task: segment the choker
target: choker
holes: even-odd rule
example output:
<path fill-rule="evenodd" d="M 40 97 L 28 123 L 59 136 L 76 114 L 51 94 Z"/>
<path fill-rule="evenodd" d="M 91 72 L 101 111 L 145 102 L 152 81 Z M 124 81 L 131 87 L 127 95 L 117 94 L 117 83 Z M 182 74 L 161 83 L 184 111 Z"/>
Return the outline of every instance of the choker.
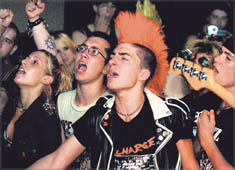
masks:
<path fill-rule="evenodd" d="M 124 120 L 126 122 L 130 122 L 132 120 L 131 117 L 134 113 L 136 113 L 141 107 L 142 109 L 143 104 L 144 106 L 144 101 L 139 107 L 136 108 L 138 109 L 136 109 L 132 112 L 128 114 L 125 114 L 121 112 L 117 111 L 117 108 L 116 110 L 117 114 L 118 114 L 125 117 Z"/>

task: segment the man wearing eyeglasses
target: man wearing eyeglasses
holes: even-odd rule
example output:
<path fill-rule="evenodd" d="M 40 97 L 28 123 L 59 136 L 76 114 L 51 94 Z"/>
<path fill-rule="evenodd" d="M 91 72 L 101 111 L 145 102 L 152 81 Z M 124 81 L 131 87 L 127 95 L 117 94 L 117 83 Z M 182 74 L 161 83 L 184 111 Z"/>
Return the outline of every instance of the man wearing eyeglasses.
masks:
<path fill-rule="evenodd" d="M 57 103 L 58 110 L 60 119 L 62 123 L 64 132 L 66 138 L 70 137 L 73 133 L 72 124 L 82 117 L 85 113 L 90 107 L 94 106 L 99 97 L 104 96 L 110 94 L 107 90 L 104 81 L 104 77 L 103 70 L 108 60 L 109 54 L 111 50 L 111 42 L 108 35 L 102 32 L 93 32 L 89 38 L 82 44 L 76 47 L 76 56 L 74 72 L 77 83 L 77 88 L 71 91 L 66 92 L 59 95 Z M 75 160 L 70 167 L 77 168 L 90 169 L 90 162 L 88 152 L 84 152 L 83 156 L 80 156 L 79 159 Z"/>

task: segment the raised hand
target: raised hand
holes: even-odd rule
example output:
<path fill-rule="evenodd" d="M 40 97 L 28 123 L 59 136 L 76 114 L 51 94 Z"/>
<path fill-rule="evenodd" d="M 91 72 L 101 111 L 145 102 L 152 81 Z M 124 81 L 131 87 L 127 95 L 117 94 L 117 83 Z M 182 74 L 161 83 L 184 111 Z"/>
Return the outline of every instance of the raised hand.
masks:
<path fill-rule="evenodd" d="M 201 145 L 206 147 L 207 143 L 214 142 L 213 136 L 216 122 L 215 121 L 214 110 L 210 110 L 210 112 L 209 113 L 206 109 L 200 116 L 198 120 L 198 133 Z"/>
<path fill-rule="evenodd" d="M 45 10 L 45 3 L 44 3 L 40 0 L 30 0 L 26 5 L 25 10 L 27 15 L 30 22 L 33 22 L 38 19 L 40 14 Z"/>
<path fill-rule="evenodd" d="M 12 10 L 8 9 L 0 9 L 0 26 L 5 27 L 5 28 L 8 27 L 11 22 L 12 22 L 14 14 L 13 14 Z"/>
<path fill-rule="evenodd" d="M 95 30 L 97 31 L 106 32 L 106 34 L 109 30 L 110 22 L 108 21 L 106 16 L 100 16 L 97 21 L 97 23 L 95 23 Z"/>

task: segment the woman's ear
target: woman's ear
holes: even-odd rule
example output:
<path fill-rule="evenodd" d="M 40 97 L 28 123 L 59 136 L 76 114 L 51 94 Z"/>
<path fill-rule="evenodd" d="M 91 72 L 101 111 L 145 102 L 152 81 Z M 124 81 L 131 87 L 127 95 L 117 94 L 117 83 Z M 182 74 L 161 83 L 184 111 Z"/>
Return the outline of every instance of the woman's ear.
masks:
<path fill-rule="evenodd" d="M 141 71 L 139 75 L 139 80 L 145 81 L 149 79 L 148 78 L 150 77 L 150 70 L 148 69 L 141 69 Z"/>
<path fill-rule="evenodd" d="M 45 75 L 42 79 L 42 83 L 46 85 L 50 85 L 53 81 L 53 77 L 48 75 Z"/>

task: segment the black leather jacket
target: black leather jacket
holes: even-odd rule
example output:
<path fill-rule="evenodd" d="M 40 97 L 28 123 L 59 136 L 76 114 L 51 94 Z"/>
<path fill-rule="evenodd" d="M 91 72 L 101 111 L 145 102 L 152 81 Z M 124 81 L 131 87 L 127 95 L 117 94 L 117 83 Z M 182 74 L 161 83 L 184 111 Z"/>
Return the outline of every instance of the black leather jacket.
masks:
<path fill-rule="evenodd" d="M 60 146 L 61 142 L 61 131 L 59 118 L 56 112 L 55 106 L 53 107 L 46 104 L 45 100 L 43 95 L 40 95 L 30 106 L 15 123 L 14 129 L 13 140 L 11 141 L 7 139 L 6 132 L 7 127 L 14 115 L 16 110 L 16 101 L 9 101 L 4 109 L 2 116 L 2 130 L 1 128 L 2 140 L 2 168 L 26 168 L 40 158 L 54 151 Z"/>
<path fill-rule="evenodd" d="M 155 164 L 156 169 L 181 169 L 181 163 L 179 155 L 175 143 L 180 139 L 174 138 L 173 141 L 172 135 L 181 136 L 181 139 L 188 138 L 192 136 L 192 126 L 191 121 L 186 120 L 188 119 L 187 115 L 190 110 L 183 102 L 177 99 L 171 98 L 166 99 L 165 101 L 158 97 L 147 89 L 145 89 L 145 93 L 149 101 L 154 114 L 154 118 L 156 123 L 156 129 L 161 127 L 162 131 L 159 133 L 156 132 L 156 137 L 162 135 L 163 131 L 167 131 L 168 135 L 164 137 L 164 138 L 156 149 L 155 154 L 156 155 Z M 100 98 L 95 106 L 89 109 L 84 118 L 81 118 L 81 121 L 87 121 L 90 128 L 85 132 L 91 135 L 96 135 L 92 137 L 96 142 L 90 142 L 89 146 L 95 150 L 92 154 L 91 161 L 92 159 L 92 168 L 101 169 L 112 169 L 113 163 L 113 152 L 112 129 L 113 113 L 111 110 L 111 108 L 114 103 L 115 97 L 108 96 L 106 97 Z M 74 130 L 74 134 L 77 138 L 76 133 L 79 133 L 76 123 L 73 126 Z"/>

